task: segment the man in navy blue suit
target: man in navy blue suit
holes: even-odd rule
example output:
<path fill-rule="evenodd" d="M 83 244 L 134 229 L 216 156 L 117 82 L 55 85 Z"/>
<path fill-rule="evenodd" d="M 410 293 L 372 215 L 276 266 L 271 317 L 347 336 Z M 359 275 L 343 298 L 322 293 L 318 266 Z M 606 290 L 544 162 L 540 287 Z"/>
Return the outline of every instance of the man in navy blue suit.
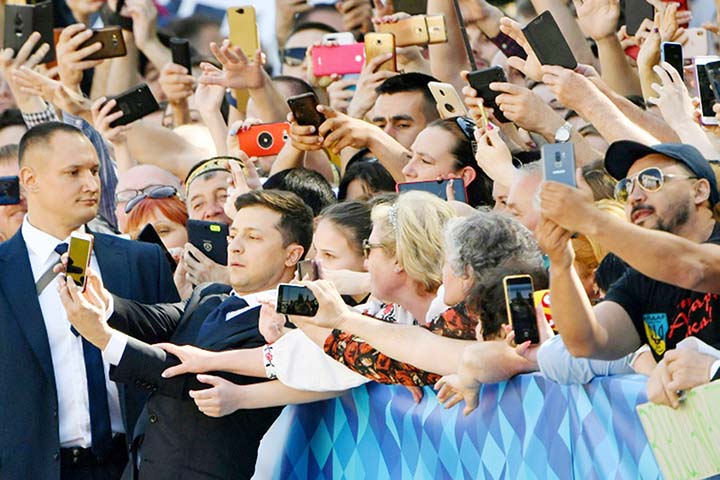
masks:
<path fill-rule="evenodd" d="M 108 377 L 109 365 L 98 350 L 73 331 L 61 303 L 56 279 L 52 272 L 74 231 L 87 232 L 85 226 L 97 213 L 100 195 L 99 163 L 94 147 L 79 129 L 61 123 L 51 122 L 34 127 L 23 136 L 19 149 L 20 179 L 29 210 L 19 231 L 0 248 L 0 479 L 118 479 L 127 463 L 128 446 L 125 439 L 130 436 L 145 399 L 142 391 L 115 384 Z M 159 248 L 96 233 L 91 264 L 98 269 L 107 288 L 118 295 L 144 302 L 179 301 L 167 261 Z"/>

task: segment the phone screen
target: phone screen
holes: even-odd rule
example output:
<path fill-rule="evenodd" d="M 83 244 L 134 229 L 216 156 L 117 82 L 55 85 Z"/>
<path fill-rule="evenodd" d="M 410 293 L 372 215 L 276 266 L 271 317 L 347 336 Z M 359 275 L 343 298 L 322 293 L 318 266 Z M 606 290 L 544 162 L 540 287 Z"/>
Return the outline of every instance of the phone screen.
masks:
<path fill-rule="evenodd" d="M 706 65 L 702 64 L 696 64 L 695 66 L 697 74 L 697 87 L 700 98 L 702 115 L 704 117 L 714 117 L 715 115 L 712 107 L 715 102 L 715 98 L 711 86 L 707 70 Z"/>
<path fill-rule="evenodd" d="M 534 344 L 539 343 L 539 335 L 537 326 L 533 296 L 533 287 L 531 278 L 526 276 L 510 278 L 505 278 L 505 293 L 509 317 L 515 334 L 515 342 L 519 344 L 529 340 Z"/>
<path fill-rule="evenodd" d="M 397 184 L 397 191 L 401 193 L 407 191 L 416 190 L 428 192 L 444 200 L 447 200 L 447 193 L 446 188 L 448 179 L 439 181 L 434 180 L 428 181 L 401 183 Z M 453 183 L 454 200 L 467 203 L 467 194 L 462 179 L 455 179 Z"/>
<path fill-rule="evenodd" d="M 297 272 L 299 280 L 305 280 L 306 278 L 311 281 L 318 280 L 318 272 L 317 263 L 313 260 L 303 260 L 297 264 Z"/>
<path fill-rule="evenodd" d="M 682 45 L 678 43 L 668 42 L 664 42 L 662 45 L 662 60 L 673 66 L 678 72 L 682 80 L 684 67 Z"/>
<path fill-rule="evenodd" d="M 309 316 L 311 317 L 316 315 L 319 306 L 317 300 L 310 289 L 302 285 L 280 284 L 278 287 L 278 294 L 276 312 L 290 315 Z"/>
<path fill-rule="evenodd" d="M 67 276 L 73 279 L 76 284 L 84 289 L 86 277 L 86 271 L 89 264 L 92 250 L 92 237 L 88 236 L 78 236 L 72 235 L 68 251 L 68 260 L 66 272 Z"/>
<path fill-rule="evenodd" d="M 0 205 L 14 205 L 20 203 L 20 199 L 19 178 L 16 176 L 9 176 L 5 177 L 0 177 Z"/>

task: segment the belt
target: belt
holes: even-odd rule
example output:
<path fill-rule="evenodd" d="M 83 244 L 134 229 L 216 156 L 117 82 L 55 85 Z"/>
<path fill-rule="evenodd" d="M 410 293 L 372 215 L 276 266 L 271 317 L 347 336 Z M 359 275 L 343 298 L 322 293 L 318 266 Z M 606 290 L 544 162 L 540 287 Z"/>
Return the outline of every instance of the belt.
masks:
<path fill-rule="evenodd" d="M 114 436 L 110 452 L 105 457 L 98 457 L 93 453 L 91 448 L 73 447 L 60 449 L 61 466 L 66 468 L 79 467 L 87 467 L 121 463 L 127 463 L 128 457 L 126 439 L 125 434 Z"/>

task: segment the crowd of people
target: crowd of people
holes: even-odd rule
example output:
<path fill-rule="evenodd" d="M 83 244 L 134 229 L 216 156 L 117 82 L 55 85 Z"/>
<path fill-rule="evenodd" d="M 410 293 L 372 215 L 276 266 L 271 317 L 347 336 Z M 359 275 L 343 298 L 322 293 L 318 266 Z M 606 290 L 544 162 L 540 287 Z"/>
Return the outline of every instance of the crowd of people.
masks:
<path fill-rule="evenodd" d="M 332 398 L 367 382 L 403 385 L 418 403 L 432 386 L 447 409 L 462 403 L 466 415 L 477 409 L 479 386 L 535 371 L 560 384 L 584 384 L 601 375 L 646 374 L 648 400 L 677 409 L 688 390 L 720 378 L 720 332 L 713 315 L 720 307 L 720 190 L 720 102 L 705 110 L 695 92 L 707 78 L 695 74 L 697 56 L 679 71 L 660 54 L 666 41 L 697 48 L 697 31 L 709 39 L 705 54 L 715 52 L 714 35 L 720 33 L 720 1 L 650 2 L 656 13 L 630 35 L 624 21 L 628 13 L 618 0 L 426 0 L 426 15 L 443 15 L 446 42 L 404 46 L 368 60 L 357 75 L 314 75 L 313 53 L 330 35 L 349 31 L 355 40 L 408 18 L 388 0 L 341 0 L 318 5 L 304 0 L 275 0 L 275 22 L 280 64 L 271 65 L 276 52 L 245 52 L 222 36 L 219 23 L 198 14 L 158 28 L 158 6 L 151 0 L 54 2 L 57 43 L 49 46 L 35 31 L 17 51 L 6 47 L 0 54 L 0 475 L 7 479 L 251 478 L 260 441 L 285 406 Z M 550 10 L 579 65 L 573 69 L 541 63 L 522 26 Z M 524 275 L 551 300 L 548 313 L 539 302 L 534 315 L 539 341 L 523 340 L 514 328 L 506 278 Z M 114 97 L 145 82 L 161 108 L 131 123 L 119 121 L 129 110 Z M 577 170 L 570 182 L 549 181 L 545 147 L 569 142 Z M 102 44 L 88 42 L 97 26 L 120 24 L 127 53 L 113 58 L 93 59 Z M 93 235 L 92 254 L 81 286 L 70 278 L 68 243 L 83 233 Z M 294 117 L 287 99 L 314 93 L 321 122 L 312 126 Z M 463 115 L 447 115 L 431 90 L 432 81 L 450 84 L 462 98 Z M 198 224 L 226 231 L 227 261 L 218 261 L 211 242 L 192 242 Z M 299 315 L 279 313 L 278 285 L 306 286 Z M 500 66 L 507 80 L 490 83 L 494 99 L 470 86 L 471 71 Z M 190 40 L 191 69 L 172 62 L 171 36 Z M 278 149 L 264 155 L 262 141 L 248 134 L 273 123 Z M 448 181 L 441 195 L 416 190 L 415 184 Z M 298 265 L 312 259 L 310 274 L 299 274 Z M 41 63 L 52 48 L 56 62 Z M 13 200 L 13 180 L 21 188 Z"/>

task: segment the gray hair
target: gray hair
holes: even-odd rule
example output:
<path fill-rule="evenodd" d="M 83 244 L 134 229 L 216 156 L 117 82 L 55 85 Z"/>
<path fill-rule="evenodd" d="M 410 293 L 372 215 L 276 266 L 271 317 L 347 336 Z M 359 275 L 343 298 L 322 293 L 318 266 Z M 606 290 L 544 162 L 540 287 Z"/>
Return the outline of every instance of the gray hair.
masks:
<path fill-rule="evenodd" d="M 517 171 L 520 175 L 528 177 L 531 176 L 535 176 L 542 177 L 543 173 L 543 166 L 541 160 L 537 160 L 522 165 Z"/>
<path fill-rule="evenodd" d="M 451 219 L 446 227 L 445 234 L 446 254 L 448 262 L 456 275 L 470 274 L 473 279 L 473 286 L 466 301 L 469 307 L 479 312 L 482 299 L 489 288 L 501 281 L 503 276 L 507 275 L 525 273 L 535 276 L 544 270 L 542 255 L 530 231 L 513 218 L 507 215 L 490 211 L 480 211 L 475 215 L 468 217 Z"/>

